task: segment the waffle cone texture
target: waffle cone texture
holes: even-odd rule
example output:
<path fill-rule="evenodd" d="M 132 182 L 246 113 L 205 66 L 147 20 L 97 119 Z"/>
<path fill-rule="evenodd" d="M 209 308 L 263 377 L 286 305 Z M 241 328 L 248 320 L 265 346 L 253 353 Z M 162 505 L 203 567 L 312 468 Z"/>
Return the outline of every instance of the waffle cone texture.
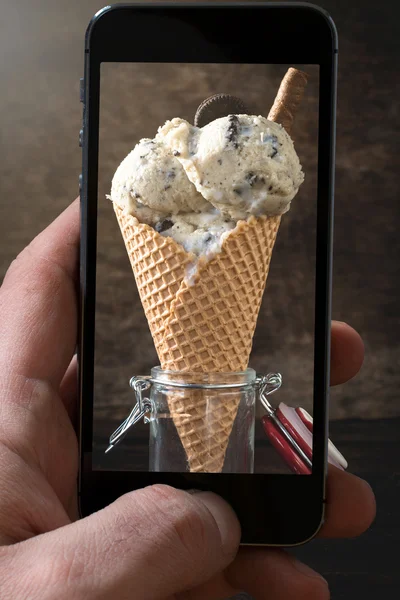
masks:
<path fill-rule="evenodd" d="M 157 233 L 151 226 L 143 224 L 114 203 L 114 208 L 130 261 L 142 303 L 162 369 L 166 370 L 195 373 L 218 373 L 242 371 L 247 368 L 258 315 L 267 279 L 272 253 L 281 219 L 280 215 L 268 217 L 251 217 L 246 221 L 239 221 L 236 227 L 223 241 L 220 252 L 208 260 L 197 258 L 172 239 Z M 204 390 L 193 390 L 184 394 L 170 393 L 169 408 L 187 457 L 190 472 L 220 472 L 223 468 L 226 451 L 240 400 L 240 393 L 230 394 L 228 399 L 220 400 L 214 395 L 207 395 Z M 285 117 L 289 129 L 305 84 L 305 75 L 290 68 L 283 81 L 268 119 L 279 121 L 279 114 Z"/>

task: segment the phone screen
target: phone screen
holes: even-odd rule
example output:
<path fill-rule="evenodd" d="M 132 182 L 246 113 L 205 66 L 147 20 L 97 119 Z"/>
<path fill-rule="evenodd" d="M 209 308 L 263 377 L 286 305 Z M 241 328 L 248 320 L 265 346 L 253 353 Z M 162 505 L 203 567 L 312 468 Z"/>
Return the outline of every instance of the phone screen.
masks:
<path fill-rule="evenodd" d="M 315 64 L 255 64 L 103 62 L 100 71 L 100 90 L 94 365 L 92 451 L 93 471 L 221 472 L 225 473 L 310 474 L 312 469 L 312 427 L 310 417 L 314 412 L 314 367 L 318 177 L 319 66 Z M 307 74 L 307 84 L 292 125 L 289 140 L 285 131 L 265 122 L 286 73 L 292 67 Z M 227 257 L 221 239 L 227 241 L 236 235 L 238 221 L 248 222 L 249 217 L 264 222 L 263 231 L 249 232 Z M 230 95 L 224 116 L 211 101 L 198 113 L 202 101 L 218 94 Z M 224 375 L 218 374 L 219 355 L 235 352 L 236 362 L 225 361 Z M 124 422 L 126 429 L 117 444 L 110 446 L 110 438 Z M 232 294 L 225 295 L 226 278 L 237 282 Z M 204 275 L 200 261 L 217 264 Z M 248 279 L 242 281 L 241 262 L 245 262 Z M 204 322 L 212 331 L 211 339 L 203 332 Z M 181 335 L 167 344 L 179 326 Z M 206 283 L 202 288 L 197 279 L 203 276 Z M 199 116 L 198 127 L 194 128 L 196 111 Z M 169 320 L 175 309 L 175 326 Z M 186 359 L 196 355 L 194 364 Z"/>

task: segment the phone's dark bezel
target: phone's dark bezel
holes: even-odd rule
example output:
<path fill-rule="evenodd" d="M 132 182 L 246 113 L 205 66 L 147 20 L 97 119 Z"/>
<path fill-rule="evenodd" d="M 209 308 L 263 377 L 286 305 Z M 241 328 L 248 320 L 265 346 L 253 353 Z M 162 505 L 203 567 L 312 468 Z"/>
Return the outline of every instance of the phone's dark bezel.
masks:
<path fill-rule="evenodd" d="M 319 8 L 309 4 L 293 3 L 245 3 L 226 4 L 135 4 L 106 7 L 93 18 L 87 30 L 85 48 L 83 168 L 81 196 L 82 237 L 81 242 L 81 324 L 79 358 L 80 366 L 80 464 L 79 493 L 81 514 L 86 515 L 108 504 L 125 492 L 157 482 L 165 483 L 184 489 L 211 489 L 226 498 L 236 510 L 242 525 L 242 544 L 297 545 L 309 539 L 318 531 L 323 519 L 327 441 L 327 410 L 330 352 L 330 333 L 331 261 L 335 132 L 337 42 L 336 29 L 329 15 Z M 310 476 L 210 474 L 92 471 L 93 376 L 95 309 L 96 251 L 100 69 L 101 62 L 158 62 L 315 64 L 320 65 L 320 102 L 319 125 L 317 237 L 316 262 L 314 399 L 314 449 L 313 472 Z M 251 44 L 247 35 L 251 31 Z"/>

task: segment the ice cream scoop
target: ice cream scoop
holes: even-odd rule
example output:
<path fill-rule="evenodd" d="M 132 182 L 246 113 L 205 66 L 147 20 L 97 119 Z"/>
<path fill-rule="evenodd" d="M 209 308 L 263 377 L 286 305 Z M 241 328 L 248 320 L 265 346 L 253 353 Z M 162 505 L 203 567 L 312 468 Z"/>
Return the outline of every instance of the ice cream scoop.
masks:
<path fill-rule="evenodd" d="M 188 178 L 182 165 L 172 150 L 160 139 L 143 138 L 122 162 L 115 173 L 109 198 L 127 214 L 135 216 L 139 222 L 151 225 L 160 235 L 173 237 L 187 251 L 199 255 L 211 255 L 219 251 L 222 236 L 234 228 L 236 223 L 217 209 L 204 198 Z"/>
<path fill-rule="evenodd" d="M 259 216 L 271 216 L 287 212 L 294 197 L 304 179 L 304 175 L 292 141 L 289 135 L 280 124 L 270 121 L 262 116 L 231 114 L 214 120 L 202 128 L 195 127 L 186 121 L 178 118 L 173 119 L 160 128 L 156 139 L 161 140 L 171 149 L 183 167 L 189 180 L 194 184 L 198 192 L 216 208 L 233 219 L 247 219 L 250 215 Z"/>
<path fill-rule="evenodd" d="M 188 212 L 196 212 L 207 211 L 211 208 L 208 203 L 189 180 L 181 164 L 170 150 L 162 141 L 144 138 L 135 147 L 120 164 L 113 177 L 110 198 L 119 206 L 138 218 L 140 222 L 149 224 L 153 226 L 170 215 L 184 214 Z"/>

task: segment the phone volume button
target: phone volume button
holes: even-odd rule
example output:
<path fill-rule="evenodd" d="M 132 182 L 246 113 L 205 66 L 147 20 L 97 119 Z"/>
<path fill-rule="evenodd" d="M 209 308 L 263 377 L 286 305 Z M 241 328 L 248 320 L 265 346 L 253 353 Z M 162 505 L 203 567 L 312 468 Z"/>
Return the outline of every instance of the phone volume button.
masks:
<path fill-rule="evenodd" d="M 80 102 L 84 103 L 84 78 L 80 78 Z"/>
<path fill-rule="evenodd" d="M 82 188 L 82 184 L 83 176 L 81 173 L 79 176 L 79 193 L 81 196 Z"/>
<path fill-rule="evenodd" d="M 79 133 L 79 147 L 82 148 L 83 142 L 83 129 L 81 129 Z"/>

